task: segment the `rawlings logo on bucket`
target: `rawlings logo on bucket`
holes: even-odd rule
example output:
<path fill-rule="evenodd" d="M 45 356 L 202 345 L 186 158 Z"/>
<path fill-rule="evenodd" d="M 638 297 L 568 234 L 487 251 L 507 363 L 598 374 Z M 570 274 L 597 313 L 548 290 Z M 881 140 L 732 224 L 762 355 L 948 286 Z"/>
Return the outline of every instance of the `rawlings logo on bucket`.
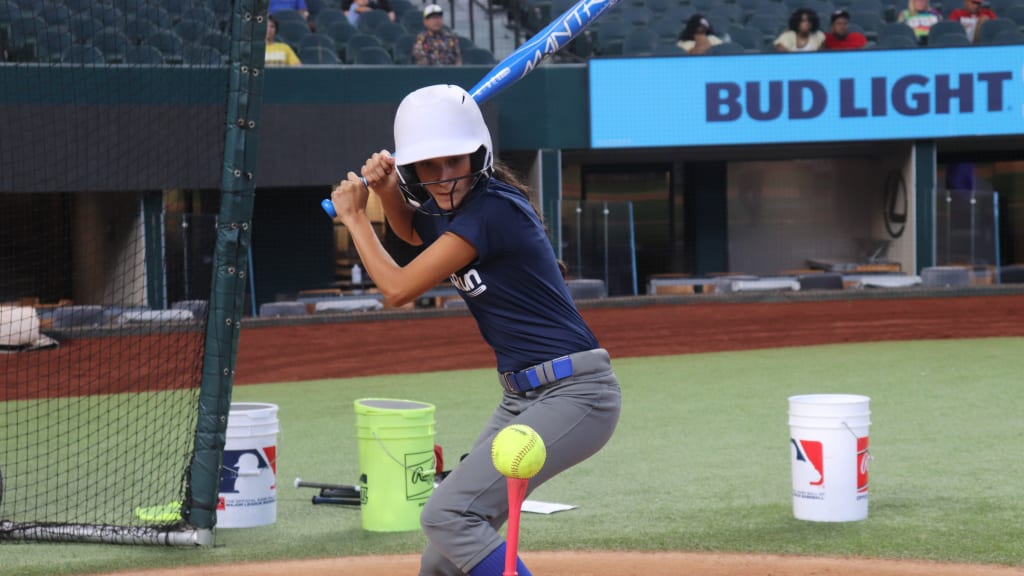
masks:
<path fill-rule="evenodd" d="M 417 500 L 429 497 L 434 487 L 435 457 L 433 450 L 429 452 L 420 452 L 405 455 L 406 467 L 406 500 Z"/>
<path fill-rule="evenodd" d="M 868 463 L 870 459 L 868 451 L 868 437 L 857 437 L 857 493 L 863 494 L 868 492 Z"/>

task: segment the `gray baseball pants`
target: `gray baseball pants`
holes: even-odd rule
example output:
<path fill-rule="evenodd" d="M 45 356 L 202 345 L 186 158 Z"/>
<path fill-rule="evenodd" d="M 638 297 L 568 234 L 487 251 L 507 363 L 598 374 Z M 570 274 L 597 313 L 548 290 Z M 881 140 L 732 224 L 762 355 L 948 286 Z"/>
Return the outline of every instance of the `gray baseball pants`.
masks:
<path fill-rule="evenodd" d="M 603 348 L 572 354 L 573 375 L 533 391 L 518 394 L 506 392 L 470 452 L 437 487 L 425 505 L 421 515 L 421 525 L 429 541 L 421 560 L 420 576 L 458 576 L 466 573 L 505 541 L 498 531 L 508 518 L 507 485 L 505 479 L 493 466 L 490 449 L 491 441 L 498 431 L 510 424 L 525 424 L 537 431 L 546 444 L 547 456 L 543 469 L 528 483 L 528 493 L 559 473 L 588 458 L 604 446 L 615 429 L 620 414 L 621 392 L 607 353 Z"/>

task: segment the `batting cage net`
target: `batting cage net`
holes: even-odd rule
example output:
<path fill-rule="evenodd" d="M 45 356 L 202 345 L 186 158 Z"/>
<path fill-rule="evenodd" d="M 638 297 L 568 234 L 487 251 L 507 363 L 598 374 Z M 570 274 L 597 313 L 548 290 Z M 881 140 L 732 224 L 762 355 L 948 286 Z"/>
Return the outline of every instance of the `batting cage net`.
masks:
<path fill-rule="evenodd" d="M 91 0 L 0 0 L 0 319 L 0 540 L 73 540 L 176 543 L 160 535 L 188 528 L 191 484 L 205 352 L 214 341 L 207 337 L 225 157 L 225 120 L 231 107 L 233 58 L 263 45 L 231 36 L 246 10 L 228 0 L 166 2 Z"/>

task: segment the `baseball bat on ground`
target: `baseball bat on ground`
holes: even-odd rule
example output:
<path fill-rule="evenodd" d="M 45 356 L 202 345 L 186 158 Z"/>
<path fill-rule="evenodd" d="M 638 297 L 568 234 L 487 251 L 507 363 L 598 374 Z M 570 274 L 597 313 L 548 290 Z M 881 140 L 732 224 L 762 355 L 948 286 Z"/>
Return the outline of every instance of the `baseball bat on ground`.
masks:
<path fill-rule="evenodd" d="M 334 490 L 359 492 L 360 488 L 359 486 L 353 485 L 333 484 L 327 483 L 311 482 L 305 481 L 300 478 L 295 478 L 294 483 L 295 488 L 302 488 L 302 487 Z"/>
<path fill-rule="evenodd" d="M 539 64 L 569 43 L 592 22 L 617 4 L 621 0 L 579 0 L 576 4 L 552 20 L 548 25 L 491 69 L 469 92 L 477 103 L 481 104 L 517 82 L 534 70 Z M 321 208 L 333 219 L 338 216 L 331 200 L 328 198 L 321 201 Z"/>

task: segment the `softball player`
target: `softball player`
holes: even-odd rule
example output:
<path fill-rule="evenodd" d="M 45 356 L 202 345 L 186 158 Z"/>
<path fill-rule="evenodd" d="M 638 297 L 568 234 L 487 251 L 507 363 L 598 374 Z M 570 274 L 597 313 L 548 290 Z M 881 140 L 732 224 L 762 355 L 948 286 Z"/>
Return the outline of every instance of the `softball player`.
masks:
<path fill-rule="evenodd" d="M 389 305 L 406 304 L 448 278 L 454 283 L 477 322 L 483 338 L 495 351 L 502 398 L 468 455 L 436 489 L 422 511 L 421 524 L 429 542 L 421 560 L 421 575 L 501 576 L 507 547 L 498 530 L 508 517 L 506 482 L 491 463 L 490 442 L 504 425 L 523 423 L 537 430 L 547 446 L 547 460 L 541 472 L 528 483 L 531 490 L 598 451 L 608 441 L 618 421 L 621 402 L 620 389 L 607 355 L 583 320 L 569 294 L 540 218 L 520 183 L 494 162 L 491 136 L 476 103 L 464 89 L 450 85 L 435 85 L 412 92 L 401 103 L 395 117 L 395 154 L 374 153 L 361 168 L 361 177 L 352 172 L 331 194 L 338 216 L 349 230 L 362 262 Z M 427 246 L 410 264 L 400 268 L 384 249 L 364 212 L 370 188 L 379 196 L 393 231 L 407 243 Z M 519 560 L 518 575 L 531 574 Z"/>

